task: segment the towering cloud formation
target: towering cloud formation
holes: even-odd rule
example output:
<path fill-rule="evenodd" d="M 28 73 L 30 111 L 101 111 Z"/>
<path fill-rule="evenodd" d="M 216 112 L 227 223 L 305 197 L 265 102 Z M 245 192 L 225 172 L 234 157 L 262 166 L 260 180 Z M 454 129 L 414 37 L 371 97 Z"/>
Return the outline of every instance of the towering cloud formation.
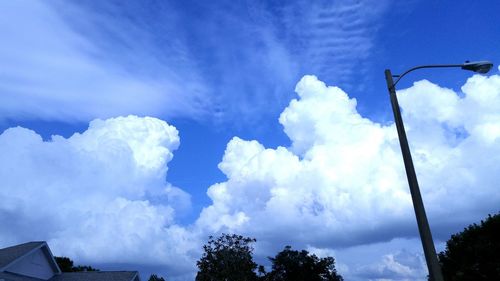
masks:
<path fill-rule="evenodd" d="M 33 131 L 19 127 L 6 130 L 0 137 L 0 177 L 2 181 L 0 192 L 0 223 L 5 226 L 0 232 L 0 240 L 4 244 L 44 239 L 48 240 L 55 251 L 77 258 L 101 262 L 156 262 L 161 258 L 168 260 L 182 259 L 187 251 L 195 246 L 182 243 L 188 235 L 185 230 L 175 225 L 175 213 L 189 208 L 190 198 L 187 193 L 165 182 L 167 164 L 173 157 L 172 153 L 179 145 L 178 131 L 159 119 L 130 116 L 104 120 L 95 120 L 91 122 L 88 130 L 81 134 L 75 134 L 67 139 L 54 135 L 50 141 L 45 141 Z"/>
<path fill-rule="evenodd" d="M 266 149 L 255 141 L 245 141 L 235 137 L 228 145 L 224 158 L 219 167 L 228 176 L 228 181 L 211 187 L 208 192 L 215 204 L 204 210 L 200 220 L 210 227 L 225 227 L 233 231 L 250 231 L 253 235 L 278 237 L 283 233 L 289 233 L 292 240 L 318 245 L 343 246 L 390 238 L 387 228 L 397 225 L 409 216 L 411 200 L 406 190 L 397 143 L 397 138 L 393 126 L 383 126 L 360 116 L 356 111 L 356 101 L 350 98 L 339 88 L 326 86 L 315 77 L 306 75 L 298 84 L 296 90 L 301 99 L 292 101 L 279 119 L 292 143 L 292 148 Z"/>
<path fill-rule="evenodd" d="M 398 237 L 417 237 L 412 208 L 395 128 L 393 124 L 381 124 L 362 117 L 356 110 L 356 101 L 337 87 L 328 87 L 314 76 L 305 76 L 295 87 L 300 99 L 293 100 L 281 115 L 280 122 L 293 144 L 288 148 L 268 149 L 256 141 L 246 141 L 236 137 L 230 141 L 219 167 L 228 177 L 228 181 L 212 185 L 207 192 L 214 203 L 203 211 L 197 224 L 211 231 L 226 231 L 243 232 L 256 237 L 265 237 L 265 242 L 288 241 L 297 245 L 320 248 L 334 248 L 388 241 Z M 451 231 L 498 210 L 500 195 L 496 192 L 499 172 L 500 152 L 500 77 L 496 75 L 490 77 L 472 76 L 462 88 L 463 96 L 424 80 L 399 93 L 404 116 L 424 199 L 436 238 L 440 240 L 447 239 Z M 385 256 L 386 265 L 393 258 L 401 255 Z"/>
<path fill-rule="evenodd" d="M 47 239 L 56 252 L 96 262 L 138 262 L 165 266 L 171 275 L 192 274 L 204 237 L 225 231 L 257 237 L 257 256 L 273 255 L 285 245 L 308 249 L 318 254 L 333 253 L 338 259 L 340 272 L 354 280 L 371 278 L 414 279 L 425 275 L 412 208 L 394 124 L 382 124 L 363 117 L 356 111 L 356 102 L 338 87 L 328 87 L 314 76 L 305 76 L 296 86 L 298 98 L 291 101 L 279 119 L 291 141 L 291 147 L 266 148 L 256 140 L 248 141 L 235 137 L 229 143 L 219 167 L 228 180 L 207 188 L 212 204 L 204 208 L 196 222 L 190 225 L 177 223 L 175 214 L 190 209 L 190 195 L 166 182 L 167 165 L 179 143 L 177 129 L 156 118 L 122 117 L 91 122 L 87 131 L 67 138 L 56 136 L 46 142 L 35 132 L 22 128 L 11 128 L 0 134 L 0 223 L 10 227 L 0 229 L 0 242 L 7 244 L 35 239 Z M 471 76 L 459 94 L 424 80 L 398 93 L 420 183 L 435 239 L 442 242 L 453 232 L 498 210 L 500 195 L 497 191 L 500 171 L 500 76 Z"/>

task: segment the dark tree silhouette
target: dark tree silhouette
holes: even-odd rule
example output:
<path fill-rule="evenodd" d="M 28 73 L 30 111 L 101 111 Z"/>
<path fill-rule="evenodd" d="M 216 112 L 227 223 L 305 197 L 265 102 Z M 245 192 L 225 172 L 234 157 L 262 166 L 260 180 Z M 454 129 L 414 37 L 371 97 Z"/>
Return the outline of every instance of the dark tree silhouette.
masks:
<path fill-rule="evenodd" d="M 252 281 L 258 278 L 255 272 L 257 265 L 253 260 L 252 254 L 253 250 L 252 244 L 256 239 L 234 234 L 223 234 L 215 240 L 211 235 L 208 242 L 203 246 L 204 254 L 197 263 L 199 270 L 196 277 L 196 281 Z"/>
<path fill-rule="evenodd" d="M 272 263 L 272 271 L 267 274 L 264 278 L 267 281 L 340 281 L 344 279 L 336 272 L 334 257 L 319 258 L 305 250 L 299 251 L 292 250 L 290 246 L 286 246 L 283 251 L 279 252 L 274 258 L 268 257 Z"/>
<path fill-rule="evenodd" d="M 466 228 L 462 232 L 452 235 L 450 240 L 446 241 L 446 251 L 439 253 L 439 262 L 443 271 L 443 276 L 445 281 L 480 280 L 500 280 L 500 213 L 493 216 L 489 215 L 480 225 L 473 224 Z"/>
<path fill-rule="evenodd" d="M 100 271 L 90 266 L 83 266 L 79 265 L 75 267 L 73 262 L 70 258 L 66 257 L 54 257 L 56 262 L 63 273 L 64 272 L 72 272 L 93 271 Z"/>
<path fill-rule="evenodd" d="M 481 221 L 481 225 L 473 224 L 466 228 L 462 232 L 452 235 L 451 239 L 447 241 L 446 251 L 439 253 L 439 259 L 445 280 L 461 281 L 484 280 L 500 280 L 500 213 L 493 216 L 489 215 L 485 221 Z"/>
<path fill-rule="evenodd" d="M 57 264 L 62 272 L 73 272 L 73 261 L 67 257 L 54 257 Z"/>
<path fill-rule="evenodd" d="M 167 281 L 162 277 L 160 277 L 155 274 L 151 274 L 148 280 L 149 281 Z"/>

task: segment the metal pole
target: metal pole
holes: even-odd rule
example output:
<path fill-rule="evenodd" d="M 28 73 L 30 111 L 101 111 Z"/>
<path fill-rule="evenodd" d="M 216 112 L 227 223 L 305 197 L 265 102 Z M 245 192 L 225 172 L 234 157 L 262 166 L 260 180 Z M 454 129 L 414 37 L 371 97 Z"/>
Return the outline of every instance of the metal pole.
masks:
<path fill-rule="evenodd" d="M 431 281 L 443 281 L 443 278 L 440 266 L 438 262 L 437 256 L 428 222 L 425 211 L 411 155 L 397 98 L 391 71 L 388 68 L 385 72 L 385 76 L 389 92 L 397 130 L 405 167 L 407 177 L 416 217 L 425 257 Z"/>

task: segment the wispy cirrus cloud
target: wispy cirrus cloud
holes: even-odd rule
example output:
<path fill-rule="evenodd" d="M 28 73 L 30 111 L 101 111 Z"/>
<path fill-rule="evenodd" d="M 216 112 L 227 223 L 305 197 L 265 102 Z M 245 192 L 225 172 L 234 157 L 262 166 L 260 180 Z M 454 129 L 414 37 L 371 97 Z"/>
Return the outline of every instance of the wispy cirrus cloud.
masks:
<path fill-rule="evenodd" d="M 112 58 L 114 53 L 112 49 L 105 49 L 96 41 L 75 30 L 68 22 L 71 16 L 80 16 L 81 21 L 89 20 L 87 13 L 71 14 L 75 7 L 66 2 L 49 3 L 43 2 L 14 1 L 1 3 L 4 14 L 0 26 L 0 34 L 4 40 L 0 48 L 0 58 L 2 62 L 0 69 L 0 117 L 17 120 L 22 119 L 34 119 L 68 121 L 88 121 L 97 117 L 106 117 L 129 114 L 176 116 L 197 116 L 204 113 L 208 100 L 203 98 L 203 87 L 194 74 L 189 75 L 171 70 L 176 65 L 170 65 L 167 69 L 158 67 L 158 62 L 153 55 L 142 61 L 142 69 L 152 72 L 163 72 L 162 75 L 150 75 L 129 69 L 127 64 L 116 63 Z M 122 54 L 119 58 L 126 58 L 128 54 Z"/>
<path fill-rule="evenodd" d="M 290 98 L 294 83 L 302 73 L 311 73 L 331 77 L 336 82 L 349 83 L 352 69 L 359 66 L 370 53 L 374 27 L 373 23 L 383 11 L 383 5 L 375 5 L 369 1 L 354 2 L 350 1 L 314 3 L 299 1 L 278 8 L 268 3 L 223 1 L 215 3 L 186 2 L 180 3 L 162 1 L 153 3 L 109 1 L 94 3 L 60 1 L 48 3 L 16 1 L 0 4 L 5 12 L 0 29 L 0 35 L 6 39 L 0 48 L 1 115 L 3 119 L 36 119 L 72 122 L 130 114 L 170 117 L 206 118 L 223 121 L 237 119 L 242 123 L 255 122 L 266 116 L 276 116 Z"/>
<path fill-rule="evenodd" d="M 282 8 L 284 29 L 286 30 L 286 39 L 292 47 L 292 52 L 295 56 L 300 58 L 300 65 L 306 74 L 312 73 L 325 80 L 348 89 L 352 88 L 354 79 L 361 80 L 354 73 L 364 73 L 368 65 L 367 59 L 372 53 L 376 32 L 379 27 L 379 21 L 388 7 L 389 1 L 352 1 L 324 1 L 316 2 L 302 1 L 294 2 Z"/>

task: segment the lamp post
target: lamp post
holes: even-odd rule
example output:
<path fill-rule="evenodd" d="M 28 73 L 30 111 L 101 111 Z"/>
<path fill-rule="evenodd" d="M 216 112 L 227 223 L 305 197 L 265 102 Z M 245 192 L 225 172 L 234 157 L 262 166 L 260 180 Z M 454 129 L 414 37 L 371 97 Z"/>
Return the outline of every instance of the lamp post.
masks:
<path fill-rule="evenodd" d="M 395 86 L 400 80 L 404 76 L 410 72 L 418 69 L 427 68 L 449 68 L 454 67 L 481 73 L 486 73 L 492 68 L 493 64 L 489 61 L 467 62 L 463 64 L 424 65 L 413 67 L 399 75 L 393 75 L 389 69 L 385 69 L 385 76 L 389 92 L 401 149 L 407 177 L 418 226 L 419 232 L 423 247 L 425 257 L 431 281 L 443 281 L 442 273 L 437 258 L 437 256 L 430 229 L 424 207 L 411 155 L 397 98 Z M 397 80 L 394 82 L 392 77 L 397 77 Z"/>

